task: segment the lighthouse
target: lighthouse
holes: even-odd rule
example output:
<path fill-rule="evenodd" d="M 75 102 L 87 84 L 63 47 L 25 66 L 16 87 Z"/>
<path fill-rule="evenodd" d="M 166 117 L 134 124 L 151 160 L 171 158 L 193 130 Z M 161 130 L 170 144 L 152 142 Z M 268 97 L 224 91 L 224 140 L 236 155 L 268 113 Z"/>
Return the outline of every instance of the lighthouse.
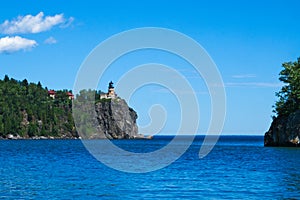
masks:
<path fill-rule="evenodd" d="M 106 93 L 104 93 L 100 95 L 100 99 L 113 99 L 117 97 L 117 95 L 114 90 L 113 82 L 111 81 L 110 80 L 108 88 L 108 92 Z"/>

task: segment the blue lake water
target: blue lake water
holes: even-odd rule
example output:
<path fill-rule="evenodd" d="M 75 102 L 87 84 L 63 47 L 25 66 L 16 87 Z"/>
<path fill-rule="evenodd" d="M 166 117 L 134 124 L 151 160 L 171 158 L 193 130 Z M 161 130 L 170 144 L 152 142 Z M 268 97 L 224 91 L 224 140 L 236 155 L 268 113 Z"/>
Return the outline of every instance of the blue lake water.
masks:
<path fill-rule="evenodd" d="M 167 167 L 157 171 L 140 174 L 135 174 L 120 172 L 110 168 L 95 159 L 85 148 L 80 140 L 0 140 L 0 199 L 183 199 L 300 199 L 300 148 L 263 148 L 263 137 L 222 136 L 212 152 L 202 159 L 197 158 L 204 137 L 197 137 L 192 145 L 181 158 Z M 172 137 L 156 137 L 152 140 L 122 140 L 114 141 L 117 145 L 134 152 L 149 152 L 160 148 L 169 142 Z"/>

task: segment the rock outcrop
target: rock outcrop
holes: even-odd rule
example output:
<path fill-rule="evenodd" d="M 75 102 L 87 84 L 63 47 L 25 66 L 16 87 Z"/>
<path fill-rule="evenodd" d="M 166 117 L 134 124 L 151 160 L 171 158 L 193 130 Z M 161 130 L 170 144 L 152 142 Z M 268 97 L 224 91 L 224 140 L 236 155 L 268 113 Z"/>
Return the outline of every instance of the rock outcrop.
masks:
<path fill-rule="evenodd" d="M 138 133 L 138 128 L 136 122 L 138 116 L 136 112 L 131 108 L 127 104 L 125 100 L 118 97 L 114 98 L 106 98 L 99 100 L 96 104 L 87 102 L 83 103 L 79 103 L 75 104 L 74 116 L 75 116 L 76 127 L 79 135 L 82 139 L 106 139 L 104 138 L 113 139 L 142 139 L 146 137 Z"/>
<path fill-rule="evenodd" d="M 286 116 L 279 116 L 275 118 L 274 119 L 269 130 L 265 133 L 264 140 L 264 145 L 267 146 L 272 146 L 293 147 L 300 147 L 300 139 L 299 141 L 300 135 L 300 110 L 297 111 Z"/>
<path fill-rule="evenodd" d="M 96 103 L 95 108 L 97 115 L 97 119 L 99 124 L 98 127 L 98 131 L 97 136 L 101 138 L 101 136 L 105 136 L 109 139 L 129 139 L 139 137 L 137 123 L 136 125 L 137 113 L 133 109 L 129 107 L 124 99 L 118 98 L 113 99 L 106 99 Z"/>

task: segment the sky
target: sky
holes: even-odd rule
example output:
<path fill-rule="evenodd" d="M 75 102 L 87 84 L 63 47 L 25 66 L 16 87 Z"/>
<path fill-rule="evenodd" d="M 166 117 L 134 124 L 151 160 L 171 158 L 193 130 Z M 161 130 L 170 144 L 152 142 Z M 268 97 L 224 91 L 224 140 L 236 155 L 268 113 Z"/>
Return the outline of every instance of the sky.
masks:
<path fill-rule="evenodd" d="M 6 2 L 0 8 L 0 77 L 8 76 L 18 80 L 26 79 L 30 82 L 41 82 L 43 86 L 52 89 L 72 89 L 78 72 L 83 62 L 94 48 L 102 42 L 113 35 L 130 29 L 146 27 L 158 27 L 170 29 L 180 32 L 194 39 L 205 49 L 217 66 L 224 83 L 226 94 L 226 118 L 222 134 L 234 134 L 263 135 L 268 129 L 271 123 L 272 107 L 276 100 L 275 92 L 279 91 L 282 85 L 277 78 L 283 62 L 294 61 L 300 56 L 300 51 L 299 1 L 260 1 L 256 0 L 248 2 L 238 1 L 140 1 L 60 1 L 54 0 L 48 1 L 26 0 L 20 1 L 12 0 Z M 201 113 L 201 118 L 198 133 L 204 133 L 209 125 L 211 107 L 210 96 L 203 80 L 186 61 L 162 51 L 146 50 L 126 55 L 114 62 L 100 81 L 98 89 L 106 90 L 108 81 L 112 80 L 117 83 L 124 73 L 138 65 L 155 62 L 165 64 L 181 73 L 190 83 L 196 92 Z M 171 134 L 177 131 L 180 121 L 180 111 L 177 100 L 165 88 L 156 85 L 143 87 L 135 92 L 128 102 L 139 114 L 138 123 L 140 127 L 147 126 L 151 121 L 149 114 L 149 108 L 154 105 L 159 104 L 163 105 L 167 118 L 161 134 Z"/>

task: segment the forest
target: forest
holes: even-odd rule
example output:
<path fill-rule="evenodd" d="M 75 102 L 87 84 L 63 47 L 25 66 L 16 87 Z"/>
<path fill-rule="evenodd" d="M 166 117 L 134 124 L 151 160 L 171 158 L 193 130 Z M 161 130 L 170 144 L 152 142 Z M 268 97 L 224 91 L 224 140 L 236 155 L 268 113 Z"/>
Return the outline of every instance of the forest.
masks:
<path fill-rule="evenodd" d="M 59 90 L 55 91 L 55 96 L 49 96 L 49 91 L 47 87 L 43 87 L 40 82 L 36 83 L 30 83 L 25 79 L 21 81 L 16 80 L 5 75 L 4 79 L 0 81 L 0 137 L 5 139 L 9 135 L 17 136 L 21 138 L 30 138 L 43 136 L 47 137 L 62 138 L 70 138 L 77 137 L 77 135 L 72 116 L 72 97 L 70 98 L 71 91 L 65 90 Z"/>

